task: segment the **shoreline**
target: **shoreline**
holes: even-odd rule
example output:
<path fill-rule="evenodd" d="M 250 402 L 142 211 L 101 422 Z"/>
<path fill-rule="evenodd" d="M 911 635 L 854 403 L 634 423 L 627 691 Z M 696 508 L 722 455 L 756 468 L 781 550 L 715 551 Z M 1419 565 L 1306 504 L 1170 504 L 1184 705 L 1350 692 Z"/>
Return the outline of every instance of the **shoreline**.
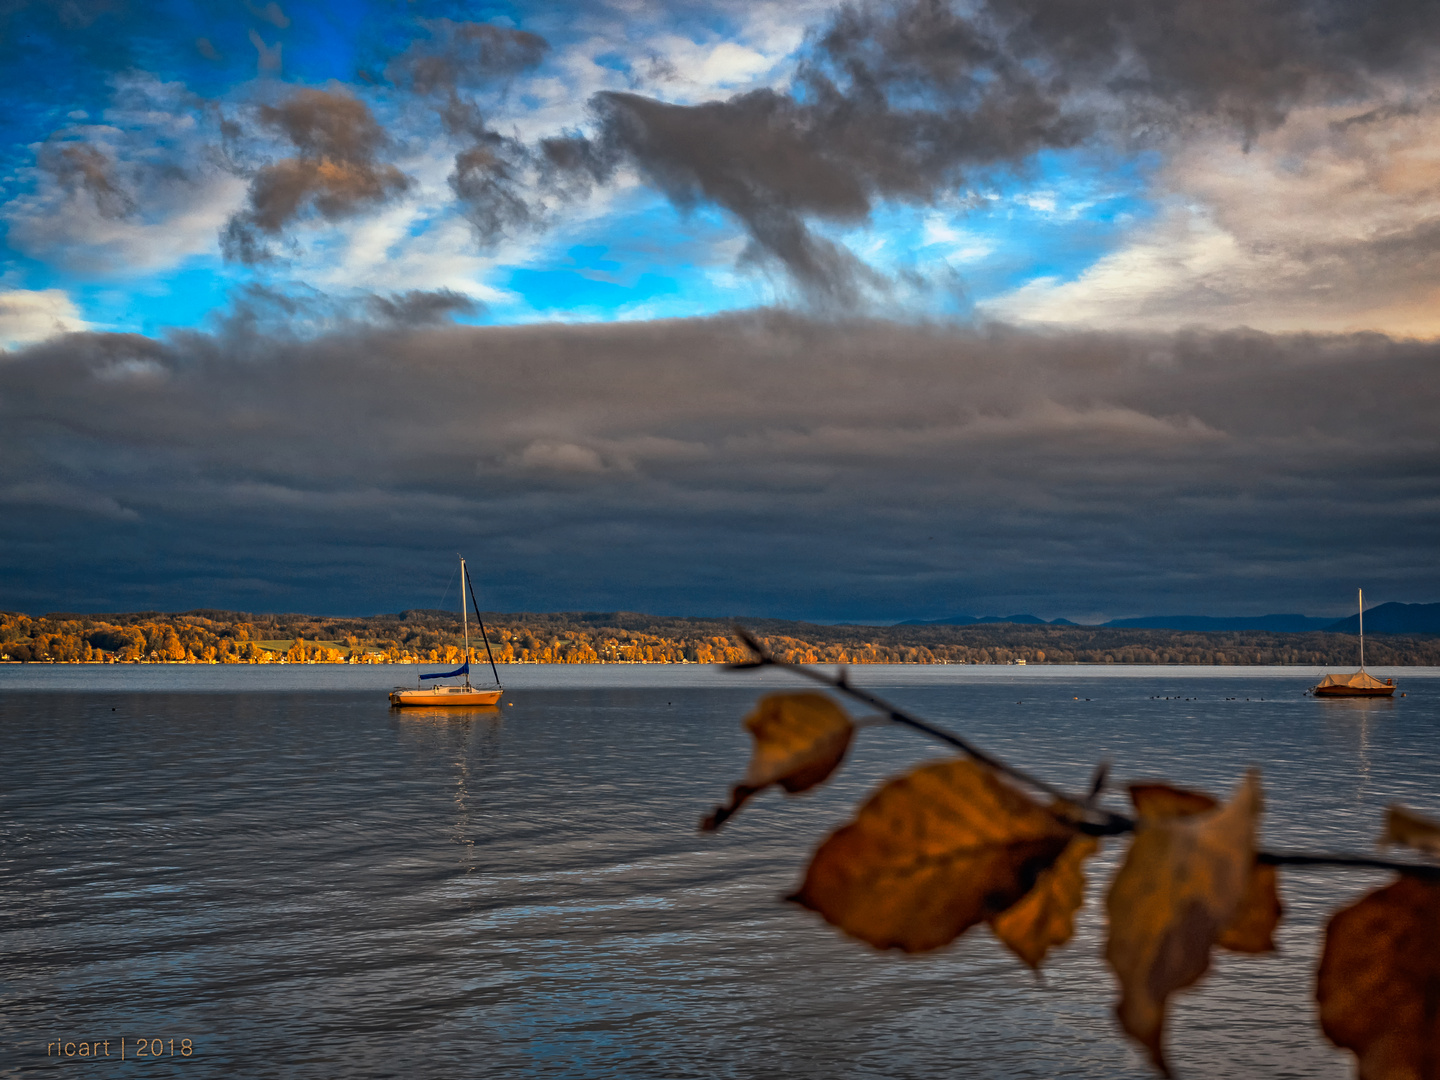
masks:
<path fill-rule="evenodd" d="M 887 660 L 853 660 L 839 663 L 846 667 L 1020 667 L 1053 668 L 1077 667 L 1098 668 L 1145 667 L 1168 668 L 1280 668 L 1297 670 L 1348 666 L 1343 662 L 1336 664 L 1306 662 L 1198 663 L 1186 662 L 1032 661 L 1017 663 L 1011 661 Z M 333 668 L 411 667 L 450 663 L 454 661 L 413 660 L 339 661 L 313 660 L 227 661 L 187 660 L 18 660 L 0 659 L 0 667 L 85 667 L 90 668 L 129 667 L 219 667 L 236 668 L 290 666 L 307 666 Z M 505 660 L 496 662 L 496 667 L 673 667 L 724 668 L 725 664 L 684 660 Z M 1397 663 L 1370 664 L 1370 668 L 1430 670 L 1437 665 Z M 836 662 L 820 660 L 806 666 L 835 666 Z"/>

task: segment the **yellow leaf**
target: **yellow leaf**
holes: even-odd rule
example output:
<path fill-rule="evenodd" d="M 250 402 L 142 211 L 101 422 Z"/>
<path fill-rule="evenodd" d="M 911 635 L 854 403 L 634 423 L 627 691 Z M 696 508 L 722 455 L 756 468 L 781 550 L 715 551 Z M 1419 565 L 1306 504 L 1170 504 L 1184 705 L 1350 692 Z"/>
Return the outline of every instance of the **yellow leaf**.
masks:
<path fill-rule="evenodd" d="M 1398 805 L 1392 805 L 1387 812 L 1386 830 L 1380 841 L 1385 844 L 1398 844 L 1411 847 L 1430 855 L 1440 856 L 1440 824 L 1412 812 Z"/>
<path fill-rule="evenodd" d="M 855 726 L 843 710 L 828 696 L 814 692 L 767 694 L 744 722 L 755 742 L 745 778 L 732 788 L 730 803 L 717 808 L 700 823 L 702 831 L 715 831 L 753 795 L 774 783 L 791 793 L 803 792 L 825 780 L 841 763 L 852 738 Z"/>
<path fill-rule="evenodd" d="M 1278 876 L 1276 867 L 1257 863 L 1252 868 L 1244 895 L 1234 917 L 1217 938 L 1216 943 L 1234 952 L 1264 953 L 1275 951 L 1273 935 L 1283 913 L 1278 894 Z M 1215 809 L 1220 803 L 1209 795 L 1156 783 L 1130 786 L 1130 793 L 1138 814 L 1147 818 L 1185 817 Z"/>
<path fill-rule="evenodd" d="M 1083 861 L 1098 852 L 1099 844 L 1096 838 L 1081 834 L 1071 839 L 1057 860 L 1040 874 L 1035 884 L 1025 896 L 1004 911 L 990 919 L 991 928 L 998 938 L 1032 969 L 1038 969 L 1049 949 L 1065 944 L 1072 936 L 1074 914 L 1083 903 L 1085 882 L 1082 870 Z"/>
<path fill-rule="evenodd" d="M 1440 883 L 1406 876 L 1334 915 L 1327 928 L 1325 948 L 1318 975 L 1317 992 L 1322 1028 L 1330 1041 L 1357 1054 L 1360 1080 L 1440 1080 Z"/>
<path fill-rule="evenodd" d="M 1162 1046 L 1165 1005 L 1170 994 L 1197 981 L 1208 968 L 1210 948 L 1240 907 L 1254 863 L 1256 822 L 1262 805 L 1258 777 L 1252 771 L 1229 804 L 1216 810 L 1185 816 L 1141 815 L 1131 847 L 1106 899 L 1110 925 L 1106 956 L 1122 986 L 1117 1012 L 1123 1028 L 1146 1047 L 1159 1070 L 1170 1076 Z"/>
<path fill-rule="evenodd" d="M 1001 781 L 989 768 L 961 758 L 925 765 L 887 783 L 861 807 L 855 820 L 829 836 L 814 854 L 801 889 L 791 898 L 815 910 L 834 925 L 877 947 L 916 952 L 942 947 L 977 922 L 1001 913 L 1025 895 L 1075 835 L 1073 830 L 1027 796 Z"/>

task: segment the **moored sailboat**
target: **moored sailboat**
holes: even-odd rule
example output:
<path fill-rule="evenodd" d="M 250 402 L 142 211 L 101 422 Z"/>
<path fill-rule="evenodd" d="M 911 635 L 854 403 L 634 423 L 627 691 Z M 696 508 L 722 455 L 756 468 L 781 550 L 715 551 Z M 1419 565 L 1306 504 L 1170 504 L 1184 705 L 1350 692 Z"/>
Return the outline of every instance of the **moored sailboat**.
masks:
<path fill-rule="evenodd" d="M 464 558 L 460 557 L 460 584 L 462 619 L 464 638 L 464 658 L 460 666 L 451 671 L 419 675 L 420 681 L 463 677 L 463 684 L 415 688 L 395 687 L 389 696 L 393 707 L 417 707 L 494 706 L 499 700 L 503 691 L 470 579 Z M 475 688 L 469 679 L 470 649 L 466 601 L 467 595 L 474 608 L 480 632 L 494 680 L 494 687 Z"/>
<path fill-rule="evenodd" d="M 1396 689 L 1392 678 L 1381 682 L 1364 670 L 1363 614 L 1363 590 L 1358 590 L 1360 670 L 1352 674 L 1328 674 L 1311 691 L 1315 696 L 1338 697 L 1372 697 L 1393 696 Z"/>

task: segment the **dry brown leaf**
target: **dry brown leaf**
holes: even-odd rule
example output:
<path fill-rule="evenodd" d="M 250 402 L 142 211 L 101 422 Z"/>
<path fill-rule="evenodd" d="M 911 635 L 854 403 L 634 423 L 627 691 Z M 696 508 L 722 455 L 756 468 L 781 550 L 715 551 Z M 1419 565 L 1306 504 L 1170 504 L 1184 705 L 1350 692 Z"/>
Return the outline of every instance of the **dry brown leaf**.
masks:
<path fill-rule="evenodd" d="M 1000 780 L 990 768 L 961 758 L 925 765 L 886 784 L 862 806 L 854 821 L 831 834 L 815 852 L 800 890 L 790 898 L 819 912 L 828 922 L 877 947 L 916 952 L 942 947 L 977 922 L 1000 913 L 1024 896 L 1076 833 L 1038 803 Z"/>
<path fill-rule="evenodd" d="M 1220 805 L 1219 801 L 1207 794 L 1180 789 L 1162 783 L 1132 784 L 1129 791 L 1138 816 L 1152 818 L 1168 818 L 1189 816 L 1215 809 Z"/>
<path fill-rule="evenodd" d="M 1073 934 L 1074 915 L 1083 902 L 1085 882 L 1082 868 L 1084 860 L 1098 852 L 1099 843 L 1096 838 L 1081 834 L 1072 838 L 1056 861 L 1040 874 L 1035 884 L 1024 897 L 990 920 L 991 928 L 998 938 L 1032 969 L 1038 969 L 1048 950 L 1065 944 Z"/>
<path fill-rule="evenodd" d="M 1405 845 L 1430 855 L 1440 856 L 1440 824 L 1397 805 L 1392 805 L 1387 810 L 1386 830 L 1380 841 L 1384 844 L 1396 844 Z"/>
<path fill-rule="evenodd" d="M 1141 815 L 1127 859 L 1113 881 L 1107 901 L 1110 930 L 1105 954 L 1121 984 L 1122 995 L 1116 1011 L 1124 1029 L 1146 1047 L 1159 1070 L 1170 1076 L 1162 1045 L 1165 1004 L 1170 994 L 1197 981 L 1208 968 L 1210 948 L 1238 910 L 1254 865 L 1256 824 L 1262 803 L 1258 777 L 1252 771 L 1229 804 L 1209 812 L 1187 816 Z"/>
<path fill-rule="evenodd" d="M 1248 953 L 1266 953 L 1275 951 L 1274 933 L 1277 928 L 1284 910 L 1278 895 L 1278 875 L 1276 866 L 1257 862 L 1252 866 L 1241 901 L 1234 915 L 1216 939 L 1216 944 L 1233 951 Z"/>
<path fill-rule="evenodd" d="M 1317 992 L 1322 1028 L 1332 1042 L 1357 1054 L 1359 1080 L 1440 1080 L 1440 883 L 1405 876 L 1334 915 L 1327 928 L 1325 948 L 1318 973 Z"/>
<path fill-rule="evenodd" d="M 1253 866 L 1243 897 L 1234 917 L 1217 938 L 1216 943 L 1233 951 L 1249 953 L 1266 953 L 1275 951 L 1273 936 L 1284 910 L 1278 898 L 1278 876 L 1276 867 L 1257 863 Z M 1166 818 L 1185 817 L 1215 809 L 1220 803 L 1209 795 L 1155 783 L 1130 786 L 1130 793 L 1138 814 L 1147 818 Z"/>
<path fill-rule="evenodd" d="M 744 722 L 755 742 L 745 778 L 732 788 L 729 804 L 718 807 L 700 823 L 702 831 L 715 831 L 755 793 L 774 783 L 791 793 L 803 792 L 825 780 L 841 763 L 853 737 L 854 725 L 842 708 L 826 694 L 812 693 L 774 693 L 763 698 Z"/>

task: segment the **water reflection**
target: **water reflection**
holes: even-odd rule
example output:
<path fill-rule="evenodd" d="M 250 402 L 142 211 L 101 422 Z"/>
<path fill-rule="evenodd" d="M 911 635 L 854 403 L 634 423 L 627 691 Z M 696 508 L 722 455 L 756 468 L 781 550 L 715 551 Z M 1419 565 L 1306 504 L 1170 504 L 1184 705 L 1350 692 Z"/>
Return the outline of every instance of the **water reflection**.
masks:
<path fill-rule="evenodd" d="M 1397 706 L 1396 700 L 1391 697 L 1381 697 L 1373 698 L 1355 697 L 1349 698 L 1341 697 L 1335 698 L 1317 697 L 1313 700 L 1330 715 L 1345 714 L 1343 713 L 1370 715 L 1392 713 Z"/>
<path fill-rule="evenodd" d="M 1356 802 L 1363 802 L 1371 780 L 1371 757 L 1370 750 L 1372 725 L 1395 711 L 1396 703 L 1393 698 L 1314 698 L 1315 703 L 1322 709 L 1326 725 L 1332 734 L 1338 733 L 1340 740 L 1353 746 L 1357 767 Z"/>
<path fill-rule="evenodd" d="M 460 867 L 466 875 L 477 871 L 477 801 L 472 792 L 473 775 L 472 756 L 477 756 L 483 761 L 495 757 L 503 721 L 499 706 L 468 706 L 464 707 L 435 707 L 398 713 L 400 741 L 420 747 L 428 759 L 445 761 L 452 776 L 450 797 L 455 821 L 449 839 L 460 848 Z"/>
<path fill-rule="evenodd" d="M 446 720 L 473 720 L 479 717 L 493 718 L 502 714 L 498 705 L 430 706 L 422 708 L 395 708 L 394 712 L 397 718 L 407 721 Z"/>

